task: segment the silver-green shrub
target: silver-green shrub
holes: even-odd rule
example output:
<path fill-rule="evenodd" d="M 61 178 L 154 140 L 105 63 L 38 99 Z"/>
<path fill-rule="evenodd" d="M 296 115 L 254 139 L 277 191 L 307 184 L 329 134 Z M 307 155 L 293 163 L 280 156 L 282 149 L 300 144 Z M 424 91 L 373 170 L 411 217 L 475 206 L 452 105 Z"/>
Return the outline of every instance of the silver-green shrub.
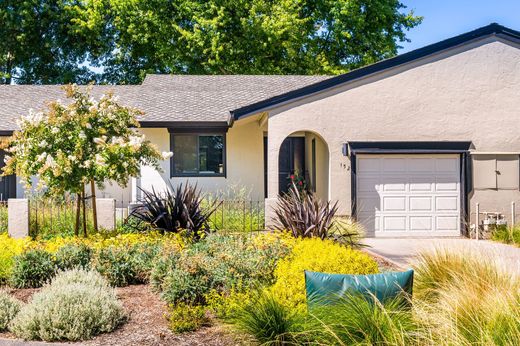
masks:
<path fill-rule="evenodd" d="M 8 327 L 16 336 L 28 340 L 43 340 L 47 341 L 66 340 L 73 341 L 90 339 L 98 334 L 112 331 L 124 320 L 125 316 L 122 304 L 118 301 L 114 290 L 98 273 L 79 270 L 59 273 L 51 284 L 44 286 L 41 291 L 35 294 L 29 304 L 23 307 Z"/>
<path fill-rule="evenodd" d="M 21 307 L 21 303 L 16 299 L 5 292 L 0 290 L 0 332 L 6 330 L 9 323 L 16 315 L 19 311 Z"/>

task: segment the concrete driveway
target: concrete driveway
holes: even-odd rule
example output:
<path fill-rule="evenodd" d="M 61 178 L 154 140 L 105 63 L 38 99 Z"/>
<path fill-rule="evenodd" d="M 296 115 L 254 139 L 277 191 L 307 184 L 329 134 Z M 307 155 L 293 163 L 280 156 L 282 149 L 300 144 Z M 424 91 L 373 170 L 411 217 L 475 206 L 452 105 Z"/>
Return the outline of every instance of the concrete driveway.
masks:
<path fill-rule="evenodd" d="M 437 248 L 444 248 L 456 250 L 475 250 L 480 252 L 486 256 L 491 256 L 504 265 L 513 272 L 520 274 L 520 248 L 512 246 L 484 240 L 475 240 L 464 238 L 365 238 L 364 243 L 370 246 L 367 250 L 386 258 L 397 265 L 403 267 L 408 267 L 412 264 L 417 253 L 430 249 Z"/>

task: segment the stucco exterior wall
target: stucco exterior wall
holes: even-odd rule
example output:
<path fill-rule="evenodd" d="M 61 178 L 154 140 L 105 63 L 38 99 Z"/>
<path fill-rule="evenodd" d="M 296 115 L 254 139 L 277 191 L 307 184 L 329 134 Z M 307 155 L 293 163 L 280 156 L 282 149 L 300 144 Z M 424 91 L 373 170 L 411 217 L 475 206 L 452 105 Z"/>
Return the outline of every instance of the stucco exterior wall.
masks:
<path fill-rule="evenodd" d="M 286 136 L 296 131 L 312 131 L 320 135 L 328 144 L 330 156 L 330 199 L 339 201 L 341 214 L 349 214 L 351 209 L 351 176 L 349 159 L 341 154 L 342 143 L 353 141 L 473 141 L 475 151 L 520 153 L 520 119 L 518 103 L 520 98 L 520 49 L 495 37 L 475 42 L 345 85 L 298 100 L 271 110 L 269 114 L 268 130 L 269 134 L 268 153 L 268 205 L 272 204 L 276 195 L 278 180 L 276 163 L 280 144 Z M 505 210 L 511 201 L 520 198 L 519 191 L 487 191 L 473 194 L 470 202 L 472 207 L 477 200 L 483 205 L 502 203 Z"/>
<path fill-rule="evenodd" d="M 171 182 L 175 185 L 188 181 L 193 184 L 197 184 L 204 192 L 216 194 L 222 192 L 231 186 L 243 187 L 250 191 L 251 199 L 260 201 L 264 199 L 264 175 L 263 152 L 263 132 L 257 121 L 247 121 L 243 123 L 236 123 L 228 132 L 226 136 L 226 177 L 192 177 L 188 178 L 180 177 L 171 178 Z M 138 184 L 144 189 L 149 189 L 153 186 L 157 190 L 165 189 L 170 178 L 170 163 L 167 159 L 161 163 L 162 172 L 157 171 L 151 167 L 142 167 Z M 140 129 L 150 141 L 157 145 L 160 151 L 170 151 L 170 138 L 167 128 L 144 128 Z"/>

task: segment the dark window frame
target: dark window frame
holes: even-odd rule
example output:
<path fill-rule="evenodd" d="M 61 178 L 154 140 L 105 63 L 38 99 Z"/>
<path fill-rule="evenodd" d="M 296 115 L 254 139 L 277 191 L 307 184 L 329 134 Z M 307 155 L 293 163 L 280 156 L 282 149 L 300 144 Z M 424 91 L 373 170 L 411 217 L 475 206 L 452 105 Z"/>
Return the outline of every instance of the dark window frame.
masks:
<path fill-rule="evenodd" d="M 181 173 L 175 173 L 174 164 L 175 157 L 173 156 L 170 160 L 170 178 L 183 177 L 187 178 L 192 177 L 222 177 L 227 178 L 227 129 L 192 129 L 179 128 L 175 129 L 169 129 L 170 139 L 170 151 L 174 153 L 175 136 L 197 136 L 197 162 L 200 166 L 199 145 L 199 136 L 223 136 L 222 162 L 223 168 L 223 173 L 189 173 L 185 174 Z"/>

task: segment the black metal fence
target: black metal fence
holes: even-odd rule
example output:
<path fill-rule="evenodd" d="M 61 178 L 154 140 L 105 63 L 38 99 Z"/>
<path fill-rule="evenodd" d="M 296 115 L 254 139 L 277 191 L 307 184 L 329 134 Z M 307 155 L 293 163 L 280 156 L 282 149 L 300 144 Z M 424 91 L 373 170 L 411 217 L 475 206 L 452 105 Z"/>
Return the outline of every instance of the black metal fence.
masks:
<path fill-rule="evenodd" d="M 29 204 L 30 212 L 30 236 L 50 237 L 56 234 L 67 235 L 73 235 L 76 218 L 76 199 L 72 197 L 60 200 L 44 199 L 32 199 Z M 217 207 L 215 211 L 211 216 L 209 222 L 211 228 L 215 230 L 222 230 L 234 232 L 246 232 L 264 230 L 264 201 L 242 200 L 221 200 L 216 202 Z M 118 227 L 124 224 L 128 217 L 128 202 L 120 201 L 116 201 L 114 213 L 115 213 L 116 223 Z M 93 230 L 93 220 L 91 200 L 86 199 L 86 220 L 87 228 L 89 232 Z M 7 229 L 7 204 L 3 202 L 0 206 L 0 230 Z M 203 205 L 209 205 L 212 203 L 203 203 Z M 82 214 L 79 221 L 82 222 Z"/>

